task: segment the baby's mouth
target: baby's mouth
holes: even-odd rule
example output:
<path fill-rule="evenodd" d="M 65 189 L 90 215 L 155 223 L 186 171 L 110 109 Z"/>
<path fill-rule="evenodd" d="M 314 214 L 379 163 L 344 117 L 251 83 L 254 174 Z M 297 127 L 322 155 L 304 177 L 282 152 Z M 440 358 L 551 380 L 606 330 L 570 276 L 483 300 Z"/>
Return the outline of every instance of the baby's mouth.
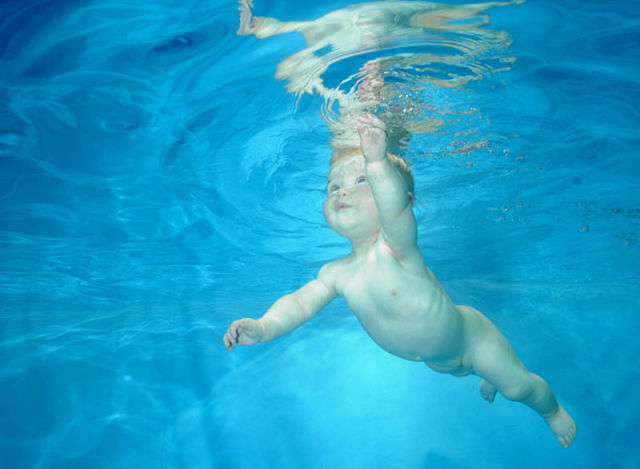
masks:
<path fill-rule="evenodd" d="M 352 206 L 347 204 L 340 202 L 336 204 L 336 210 L 339 211 L 344 209 L 349 208 Z"/>

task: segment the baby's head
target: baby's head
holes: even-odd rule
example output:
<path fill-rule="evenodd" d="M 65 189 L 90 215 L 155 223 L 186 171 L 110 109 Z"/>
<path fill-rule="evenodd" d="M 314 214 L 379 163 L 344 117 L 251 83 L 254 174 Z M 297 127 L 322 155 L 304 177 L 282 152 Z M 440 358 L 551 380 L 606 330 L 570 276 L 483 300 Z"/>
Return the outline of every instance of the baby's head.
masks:
<path fill-rule="evenodd" d="M 339 158 L 333 158 L 328 178 L 327 197 L 323 205 L 323 212 L 328 225 L 336 232 L 354 241 L 369 238 L 379 232 L 380 228 L 379 212 L 371 189 L 366 178 L 365 165 L 365 160 L 360 150 L 342 153 Z M 407 190 L 410 201 L 413 201 L 413 179 L 410 169 L 400 157 L 390 154 L 389 159 L 398 170 L 407 185 Z"/>
<path fill-rule="evenodd" d="M 403 158 L 390 152 L 387 152 L 387 156 L 390 161 L 398 171 L 406 183 L 411 201 L 413 201 L 414 187 L 414 178 L 411 170 L 409 166 Z M 332 169 L 336 165 L 342 163 L 347 158 L 354 156 L 362 156 L 362 151 L 358 148 L 352 149 L 341 152 L 334 152 L 330 162 Z"/>

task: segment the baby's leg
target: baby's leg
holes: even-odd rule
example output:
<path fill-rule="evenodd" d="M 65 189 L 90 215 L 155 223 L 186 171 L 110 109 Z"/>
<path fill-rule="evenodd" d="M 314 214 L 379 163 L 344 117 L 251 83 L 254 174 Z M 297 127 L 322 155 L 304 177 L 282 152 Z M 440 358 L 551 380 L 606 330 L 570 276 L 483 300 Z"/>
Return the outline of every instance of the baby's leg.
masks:
<path fill-rule="evenodd" d="M 576 425 L 572 418 L 557 401 L 551 389 L 545 380 L 538 375 L 528 372 L 505 337 L 500 332 L 486 317 L 473 308 L 465 307 L 458 307 L 468 320 L 470 337 L 467 355 L 474 373 L 484 378 L 480 385 L 480 392 L 485 399 L 492 402 L 497 390 L 507 399 L 521 402 L 530 407 L 541 415 L 564 447 L 568 447 L 574 440 L 576 432 Z"/>

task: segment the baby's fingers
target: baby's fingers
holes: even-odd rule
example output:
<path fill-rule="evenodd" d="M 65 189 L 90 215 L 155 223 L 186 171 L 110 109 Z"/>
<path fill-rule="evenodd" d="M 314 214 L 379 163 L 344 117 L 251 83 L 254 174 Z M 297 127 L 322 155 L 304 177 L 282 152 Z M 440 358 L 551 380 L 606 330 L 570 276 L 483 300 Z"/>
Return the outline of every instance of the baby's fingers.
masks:
<path fill-rule="evenodd" d="M 371 113 L 367 113 L 359 117 L 359 123 L 366 126 L 370 126 L 384 129 L 385 125 L 383 121 L 378 118 L 378 117 Z"/>
<path fill-rule="evenodd" d="M 226 349 L 227 348 L 230 352 L 232 349 L 232 344 L 230 338 L 228 337 L 228 333 L 224 333 L 226 334 L 223 337 L 223 343 Z"/>
<path fill-rule="evenodd" d="M 232 350 L 234 343 L 229 332 L 228 332 L 224 335 L 223 340 L 223 342 L 226 348 L 230 351 L 232 351 Z"/>
<path fill-rule="evenodd" d="M 235 322 L 230 326 L 223 339 L 223 341 L 228 350 L 231 351 L 234 345 L 237 345 L 239 337 L 238 324 Z"/>

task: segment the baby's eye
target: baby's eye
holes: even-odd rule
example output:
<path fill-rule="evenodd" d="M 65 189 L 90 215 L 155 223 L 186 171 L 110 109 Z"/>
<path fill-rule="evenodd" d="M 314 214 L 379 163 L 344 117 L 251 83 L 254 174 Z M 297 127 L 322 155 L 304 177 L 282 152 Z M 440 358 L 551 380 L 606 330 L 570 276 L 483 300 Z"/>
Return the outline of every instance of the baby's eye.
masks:
<path fill-rule="evenodd" d="M 367 180 L 365 176 L 361 176 L 357 178 L 356 183 L 359 184 L 366 182 Z"/>
<path fill-rule="evenodd" d="M 332 193 L 338 191 L 340 188 L 340 186 L 336 184 L 329 186 L 329 192 Z"/>

